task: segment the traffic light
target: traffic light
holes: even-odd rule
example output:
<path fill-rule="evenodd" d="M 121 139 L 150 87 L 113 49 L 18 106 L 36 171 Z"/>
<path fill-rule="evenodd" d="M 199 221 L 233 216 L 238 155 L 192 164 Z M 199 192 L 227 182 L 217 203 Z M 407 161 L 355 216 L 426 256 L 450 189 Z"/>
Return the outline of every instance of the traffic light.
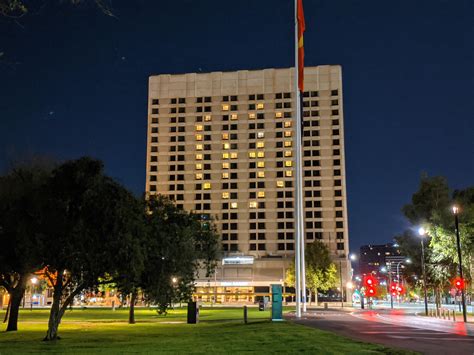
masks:
<path fill-rule="evenodd" d="M 376 285 L 376 280 L 373 276 L 369 275 L 364 277 L 364 286 L 368 288 L 371 287 L 375 287 Z"/>
<path fill-rule="evenodd" d="M 375 297 L 376 295 L 376 289 L 373 287 L 368 287 L 370 288 L 366 288 L 365 292 L 365 296 L 368 297 Z"/>
<path fill-rule="evenodd" d="M 465 285 L 465 284 L 464 280 L 459 277 L 458 277 L 456 278 L 455 278 L 453 283 L 455 288 L 458 290 L 460 290 L 464 289 Z"/>
<path fill-rule="evenodd" d="M 392 296 L 396 296 L 397 294 L 397 287 L 396 283 L 392 282 L 390 286 L 390 292 Z"/>
<path fill-rule="evenodd" d="M 369 275 L 364 277 L 364 281 L 363 281 L 365 288 L 365 293 L 366 297 L 374 297 L 377 295 L 376 288 L 376 284 L 377 284 L 376 280 L 373 276 Z"/>

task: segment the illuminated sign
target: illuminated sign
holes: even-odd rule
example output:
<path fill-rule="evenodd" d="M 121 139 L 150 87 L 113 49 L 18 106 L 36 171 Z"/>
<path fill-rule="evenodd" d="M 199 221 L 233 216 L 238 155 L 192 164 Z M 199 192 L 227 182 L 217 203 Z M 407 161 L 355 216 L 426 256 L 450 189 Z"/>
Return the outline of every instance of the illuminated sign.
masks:
<path fill-rule="evenodd" d="M 221 286 L 248 286 L 249 284 L 249 282 L 237 281 L 230 281 L 228 282 L 221 282 Z"/>
<path fill-rule="evenodd" d="M 234 257 L 230 257 L 224 258 L 222 260 L 222 264 L 225 265 L 247 265 L 252 264 L 254 263 L 254 259 L 253 257 L 245 256 L 238 256 Z"/>

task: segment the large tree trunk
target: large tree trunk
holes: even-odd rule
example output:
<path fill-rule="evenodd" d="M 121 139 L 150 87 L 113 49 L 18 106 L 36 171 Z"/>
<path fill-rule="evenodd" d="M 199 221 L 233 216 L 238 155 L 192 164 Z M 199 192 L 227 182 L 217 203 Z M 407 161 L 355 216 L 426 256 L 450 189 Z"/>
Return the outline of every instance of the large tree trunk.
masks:
<path fill-rule="evenodd" d="M 59 274 L 54 290 L 52 307 L 51 307 L 47 333 L 43 341 L 49 341 L 59 339 L 58 333 L 58 329 L 61 322 L 63 316 L 67 308 L 73 301 L 74 297 L 80 293 L 84 288 L 83 284 L 78 285 L 76 289 L 70 294 L 67 297 L 61 305 L 61 300 L 63 296 L 64 287 L 62 274 L 63 270 L 57 273 Z"/>
<path fill-rule="evenodd" d="M 9 310 L 8 323 L 6 331 L 17 331 L 19 311 L 20 306 L 25 292 L 26 284 L 26 277 L 21 276 L 15 288 L 9 289 L 10 295 Z"/>
<path fill-rule="evenodd" d="M 132 292 L 131 295 L 129 313 L 129 324 L 135 324 L 135 316 L 134 309 L 137 296 L 137 294 L 136 292 Z"/>
<path fill-rule="evenodd" d="M 63 287 L 62 286 L 62 278 L 60 274 L 57 281 L 59 283 L 54 287 L 53 302 L 51 308 L 49 317 L 47 334 L 43 340 L 48 341 L 59 339 L 58 334 L 57 336 L 60 320 L 61 320 L 60 316 L 62 291 Z"/>

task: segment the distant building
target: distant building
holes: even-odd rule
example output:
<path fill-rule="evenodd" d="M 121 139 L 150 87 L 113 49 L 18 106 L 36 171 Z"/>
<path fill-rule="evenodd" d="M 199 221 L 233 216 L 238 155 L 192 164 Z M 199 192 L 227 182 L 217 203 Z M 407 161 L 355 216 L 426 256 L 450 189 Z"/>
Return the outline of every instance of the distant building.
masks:
<path fill-rule="evenodd" d="M 390 265 L 395 265 L 391 268 L 393 273 L 393 267 L 396 267 L 396 263 L 405 259 L 405 257 L 401 255 L 399 250 L 395 243 L 389 243 L 382 245 L 365 245 L 360 248 L 359 267 L 359 272 L 361 276 L 371 274 L 375 274 L 379 275 L 382 268 L 386 268 L 388 271 L 387 263 Z"/>

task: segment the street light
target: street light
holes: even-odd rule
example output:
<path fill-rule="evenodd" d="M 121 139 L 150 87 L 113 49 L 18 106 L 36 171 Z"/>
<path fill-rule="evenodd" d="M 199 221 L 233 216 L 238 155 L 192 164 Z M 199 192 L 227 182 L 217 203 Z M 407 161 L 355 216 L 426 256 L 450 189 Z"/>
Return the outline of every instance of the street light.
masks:
<path fill-rule="evenodd" d="M 33 306 L 33 301 L 36 290 L 36 285 L 38 282 L 38 278 L 34 277 L 33 276 L 30 280 L 32 284 L 32 288 L 30 294 L 30 310 L 32 310 Z"/>
<path fill-rule="evenodd" d="M 425 315 L 428 316 L 428 305 L 427 296 L 426 275 L 425 265 L 424 246 L 424 237 L 426 234 L 425 228 L 421 227 L 418 230 L 418 234 L 422 237 L 421 242 L 422 256 L 421 260 L 423 276 L 424 299 L 425 309 Z"/>
<path fill-rule="evenodd" d="M 392 273 L 391 262 L 387 262 L 388 269 L 390 293 L 390 301 L 391 309 L 393 309 L 393 296 L 391 288 L 392 284 Z"/>
<path fill-rule="evenodd" d="M 397 285 L 399 285 L 401 284 L 400 280 L 399 269 L 400 264 L 405 263 L 409 264 L 411 263 L 411 259 L 407 258 L 407 259 L 401 261 L 397 263 L 397 268 L 396 266 L 397 272 Z M 398 292 L 398 303 L 400 303 L 400 295 Z"/>
<path fill-rule="evenodd" d="M 461 280 L 463 280 L 462 257 L 460 241 L 459 227 L 459 223 L 458 218 L 459 209 L 457 206 L 453 206 L 452 209 L 455 219 L 455 230 L 456 234 L 457 248 L 459 263 L 459 273 Z M 461 290 L 462 301 L 463 319 L 465 323 L 467 322 L 466 307 L 464 286 Z"/>

